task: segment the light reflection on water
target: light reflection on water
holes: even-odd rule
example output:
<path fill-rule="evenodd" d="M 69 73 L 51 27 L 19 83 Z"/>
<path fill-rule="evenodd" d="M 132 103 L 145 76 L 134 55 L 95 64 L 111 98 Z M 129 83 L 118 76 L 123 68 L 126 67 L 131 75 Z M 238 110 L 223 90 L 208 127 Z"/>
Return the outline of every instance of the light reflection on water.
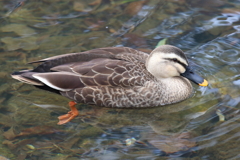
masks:
<path fill-rule="evenodd" d="M 204 1 L 197 6 L 197 2 L 179 1 L 143 1 L 128 3 L 124 1 L 117 1 L 113 3 L 92 0 L 87 3 L 83 1 L 61 1 L 49 2 L 41 1 L 33 2 L 27 1 L 19 8 L 12 10 L 20 1 L 2 1 L 0 11 L 1 18 L 0 31 L 1 38 L 0 49 L 1 53 L 0 90 L 1 95 L 0 116 L 0 146 L 2 150 L 0 155 L 14 159 L 52 159 L 61 157 L 62 159 L 75 158 L 120 159 L 155 159 L 162 155 L 167 159 L 179 157 L 192 157 L 210 159 L 237 159 L 239 155 L 239 112 L 240 92 L 239 77 L 240 69 L 239 16 L 237 10 L 239 4 L 226 1 L 221 3 L 216 0 L 208 4 Z M 193 97 L 183 102 L 169 106 L 138 110 L 110 109 L 78 105 L 81 115 L 72 122 L 63 126 L 57 126 L 57 117 L 67 111 L 67 99 L 12 80 L 9 75 L 13 71 L 30 68 L 26 63 L 32 61 L 64 53 L 77 52 L 95 48 L 114 46 L 126 46 L 139 49 L 153 49 L 162 38 L 167 38 L 167 43 L 177 46 L 185 51 L 190 60 L 195 64 L 196 70 L 208 80 L 210 84 L 206 89 L 194 85 L 195 93 Z M 137 140 L 127 147 L 125 141 L 133 138 Z M 224 121 L 219 121 L 219 114 L 224 117 Z"/>

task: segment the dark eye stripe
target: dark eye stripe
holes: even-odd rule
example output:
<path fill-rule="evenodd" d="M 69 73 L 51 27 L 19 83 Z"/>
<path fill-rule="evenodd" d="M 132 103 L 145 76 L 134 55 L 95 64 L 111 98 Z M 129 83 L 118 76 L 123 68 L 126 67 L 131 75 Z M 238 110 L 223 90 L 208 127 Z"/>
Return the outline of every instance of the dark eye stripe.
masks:
<path fill-rule="evenodd" d="M 175 58 L 174 59 L 168 58 L 164 58 L 167 60 L 168 60 L 178 63 L 184 67 L 186 70 L 187 65 L 181 62 Z"/>

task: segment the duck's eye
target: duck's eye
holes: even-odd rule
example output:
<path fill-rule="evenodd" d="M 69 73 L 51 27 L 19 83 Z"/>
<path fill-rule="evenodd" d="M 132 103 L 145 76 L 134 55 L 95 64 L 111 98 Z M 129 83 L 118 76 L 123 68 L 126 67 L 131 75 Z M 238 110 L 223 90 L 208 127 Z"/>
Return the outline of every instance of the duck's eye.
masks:
<path fill-rule="evenodd" d="M 171 59 L 175 62 L 177 62 L 179 61 L 175 58 Z"/>

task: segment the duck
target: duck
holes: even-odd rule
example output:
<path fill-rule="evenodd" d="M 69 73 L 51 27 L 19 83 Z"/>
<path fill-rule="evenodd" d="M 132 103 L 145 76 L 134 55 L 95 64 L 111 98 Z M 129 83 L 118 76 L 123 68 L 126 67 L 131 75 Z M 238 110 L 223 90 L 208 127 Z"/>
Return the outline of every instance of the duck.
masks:
<path fill-rule="evenodd" d="M 69 105 L 70 111 L 66 114 L 58 117 L 59 121 L 59 125 L 65 124 L 75 118 L 79 114 L 75 104 L 80 103 L 102 107 L 121 108 L 148 108 L 152 107 L 163 106 L 180 102 L 189 98 L 193 95 L 193 87 L 190 81 L 200 86 L 207 86 L 208 82 L 194 71 L 183 51 L 175 46 L 169 45 L 161 45 L 153 50 L 150 54 L 141 51 L 126 47 L 110 47 L 94 49 L 82 52 L 59 55 L 28 63 L 40 63 L 35 69 L 18 71 L 11 74 L 12 78 L 44 90 L 59 94 L 70 99 Z"/>

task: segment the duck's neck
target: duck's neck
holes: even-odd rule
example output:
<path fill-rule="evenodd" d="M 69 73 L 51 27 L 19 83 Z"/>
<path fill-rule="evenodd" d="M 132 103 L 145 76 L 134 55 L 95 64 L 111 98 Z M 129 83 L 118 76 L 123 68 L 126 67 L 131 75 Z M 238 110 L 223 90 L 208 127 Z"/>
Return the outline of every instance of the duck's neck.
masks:
<path fill-rule="evenodd" d="M 187 79 L 183 77 L 175 77 L 171 78 L 164 78 L 159 80 L 159 83 L 163 84 L 160 86 L 165 86 L 161 88 L 163 89 L 162 90 L 160 94 L 164 97 L 163 101 L 171 103 L 175 103 L 181 101 L 182 101 L 188 98 L 192 95 L 192 87 L 191 82 Z"/>

